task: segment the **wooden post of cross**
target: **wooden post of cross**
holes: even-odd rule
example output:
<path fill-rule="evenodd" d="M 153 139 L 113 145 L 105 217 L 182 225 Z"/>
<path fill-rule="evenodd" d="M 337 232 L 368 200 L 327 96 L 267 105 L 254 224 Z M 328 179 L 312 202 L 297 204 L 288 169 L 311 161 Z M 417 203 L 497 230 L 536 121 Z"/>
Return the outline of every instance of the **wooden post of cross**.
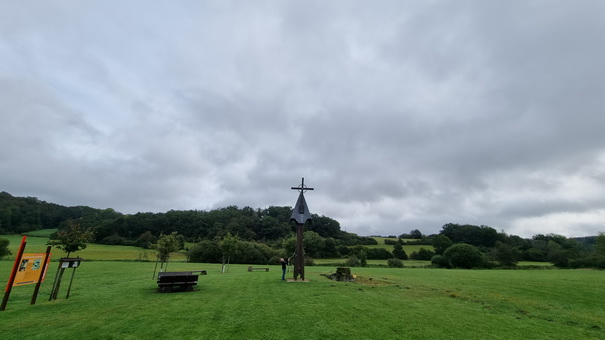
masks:
<path fill-rule="evenodd" d="M 303 245 L 304 231 L 304 225 L 306 221 L 312 219 L 312 216 L 305 201 L 304 194 L 307 190 L 314 190 L 314 188 L 307 188 L 304 183 L 304 177 L 299 187 L 291 187 L 292 190 L 299 190 L 299 197 L 292 211 L 291 220 L 295 220 L 297 227 L 297 234 L 296 249 L 294 267 L 294 280 L 297 280 L 300 275 L 302 281 L 305 281 L 304 266 L 304 249 Z"/>

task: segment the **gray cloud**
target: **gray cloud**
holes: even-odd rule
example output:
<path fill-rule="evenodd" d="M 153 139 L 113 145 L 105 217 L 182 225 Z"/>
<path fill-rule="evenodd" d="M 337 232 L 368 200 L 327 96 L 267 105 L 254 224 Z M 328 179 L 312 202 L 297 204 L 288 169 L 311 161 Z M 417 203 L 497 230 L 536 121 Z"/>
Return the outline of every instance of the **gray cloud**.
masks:
<path fill-rule="evenodd" d="M 289 189 L 305 177 L 308 184 L 317 188 L 306 198 L 313 212 L 337 218 L 348 231 L 364 234 L 397 234 L 417 228 L 426 233 L 436 233 L 445 222 L 482 224 L 522 236 L 552 232 L 577 236 L 603 231 L 605 155 L 604 116 L 600 112 L 605 106 L 605 39 L 604 6 L 600 1 L 508 3 L 492 1 L 382 2 L 378 4 L 362 2 L 264 2 L 252 4 L 234 1 L 165 3 L 96 1 L 81 3 L 19 1 L 6 3 L 0 16 L 0 166 L 0 189 L 16 195 L 30 195 L 61 204 L 111 207 L 126 213 L 175 209 L 208 209 L 229 205 L 260 207 L 293 204 L 297 194 Z"/>

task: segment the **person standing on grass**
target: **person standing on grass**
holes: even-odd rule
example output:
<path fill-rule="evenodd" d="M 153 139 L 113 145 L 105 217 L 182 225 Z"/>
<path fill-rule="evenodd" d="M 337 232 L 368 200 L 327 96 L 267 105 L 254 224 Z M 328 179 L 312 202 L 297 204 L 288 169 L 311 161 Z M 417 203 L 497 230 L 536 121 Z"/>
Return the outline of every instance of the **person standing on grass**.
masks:
<path fill-rule="evenodd" d="M 286 270 L 287 270 L 288 260 L 284 259 L 285 258 L 280 258 L 280 262 L 282 267 L 282 280 L 285 280 Z"/>

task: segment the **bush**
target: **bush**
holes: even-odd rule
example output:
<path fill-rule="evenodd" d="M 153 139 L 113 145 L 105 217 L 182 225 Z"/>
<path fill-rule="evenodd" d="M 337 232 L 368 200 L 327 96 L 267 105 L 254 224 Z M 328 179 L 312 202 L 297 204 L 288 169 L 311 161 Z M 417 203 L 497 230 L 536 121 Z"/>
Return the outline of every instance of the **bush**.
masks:
<path fill-rule="evenodd" d="M 8 249 L 9 241 L 8 239 L 0 238 L 0 258 L 4 257 L 4 256 L 12 254 L 10 253 L 12 252 Z"/>
<path fill-rule="evenodd" d="M 279 265 L 281 264 L 280 259 L 282 257 L 278 256 L 274 256 L 270 258 L 267 264 L 270 265 Z"/>
<path fill-rule="evenodd" d="M 447 260 L 444 256 L 440 255 L 434 255 L 431 259 L 431 263 L 435 266 L 443 268 L 450 268 L 449 262 Z"/>
<path fill-rule="evenodd" d="M 395 258 L 389 258 L 387 262 L 389 267 L 399 268 L 403 268 L 404 266 L 403 262 L 399 259 Z"/>
<path fill-rule="evenodd" d="M 443 256 L 448 262 L 452 268 L 463 268 L 468 269 L 482 267 L 486 264 L 483 258 L 483 254 L 475 247 L 471 245 L 463 243 L 458 243 L 460 244 L 455 244 L 444 251 Z"/>
<path fill-rule="evenodd" d="M 570 261 L 569 266 L 571 268 L 586 268 L 605 269 L 605 256 L 593 255 L 587 257 L 575 259 Z"/>
<path fill-rule="evenodd" d="M 204 240 L 197 244 L 193 247 L 187 252 L 188 262 L 208 263 L 221 263 L 222 259 L 222 253 L 217 243 L 209 240 Z"/>
<path fill-rule="evenodd" d="M 392 253 L 386 249 L 382 248 L 368 248 L 366 249 L 366 253 L 367 259 L 384 260 L 386 260 L 393 257 Z"/>
<path fill-rule="evenodd" d="M 111 235 L 103 238 L 97 242 L 101 244 L 112 245 L 133 245 L 133 241 L 125 239 L 125 238 L 121 236 L 116 233 L 115 233 Z"/>
<path fill-rule="evenodd" d="M 435 254 L 434 252 L 424 248 L 420 248 L 419 252 L 414 252 L 410 255 L 410 259 L 417 260 L 421 260 L 430 261 Z"/>
<path fill-rule="evenodd" d="M 355 267 L 360 265 L 360 259 L 356 256 L 354 255 L 350 257 L 345 261 L 345 266 L 348 267 Z"/>

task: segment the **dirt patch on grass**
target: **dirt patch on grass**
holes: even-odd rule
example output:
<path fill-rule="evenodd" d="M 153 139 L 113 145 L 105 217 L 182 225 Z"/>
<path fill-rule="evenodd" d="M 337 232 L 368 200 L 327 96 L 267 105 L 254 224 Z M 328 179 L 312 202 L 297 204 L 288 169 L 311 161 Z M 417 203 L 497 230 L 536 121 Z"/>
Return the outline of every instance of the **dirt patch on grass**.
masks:
<path fill-rule="evenodd" d="M 357 276 L 355 279 L 355 283 L 366 285 L 378 286 L 391 285 L 395 283 L 387 278 L 377 278 L 371 277 Z"/>

